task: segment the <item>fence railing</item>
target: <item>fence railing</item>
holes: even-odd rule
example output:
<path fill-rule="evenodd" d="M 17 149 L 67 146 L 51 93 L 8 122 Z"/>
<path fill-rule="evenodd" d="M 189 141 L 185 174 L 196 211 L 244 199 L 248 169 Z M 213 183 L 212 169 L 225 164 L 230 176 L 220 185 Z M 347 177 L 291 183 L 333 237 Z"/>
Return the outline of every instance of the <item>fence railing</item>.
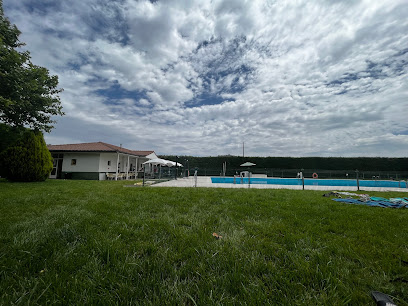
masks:
<path fill-rule="evenodd" d="M 304 169 L 303 174 L 305 178 L 312 178 L 315 173 L 319 179 L 356 179 L 356 170 L 334 170 L 312 169 Z M 408 171 L 389 171 L 359 171 L 358 174 L 360 179 L 371 180 L 408 180 Z M 268 176 L 266 177 L 289 178 L 296 178 L 303 169 L 282 169 L 260 168 L 251 168 L 248 170 L 254 174 L 263 174 Z M 223 176 L 223 169 L 205 168 L 198 168 L 198 176 Z M 239 175 L 241 171 L 247 171 L 248 168 L 241 167 L 243 168 L 229 169 L 227 168 L 224 175 L 232 177 L 235 175 Z M 191 173 L 195 171 L 190 168 Z"/>
<path fill-rule="evenodd" d="M 320 179 L 350 179 L 355 180 L 357 175 L 355 170 L 334 170 L 312 169 L 303 169 L 303 175 L 306 178 L 312 178 L 317 176 Z M 359 179 L 366 180 L 408 180 L 408 171 L 388 171 L 358 171 Z M 283 178 L 297 178 L 302 169 L 283 169 L 261 168 L 251 168 L 249 170 L 253 174 L 262 174 L 268 177 Z M 163 167 L 161 171 L 149 174 L 149 176 L 156 178 L 174 178 L 176 175 L 175 171 L 177 171 L 177 177 L 186 177 L 189 175 L 194 175 L 195 168 L 178 167 L 179 169 Z M 197 176 L 210 176 L 217 177 L 224 176 L 224 170 L 221 166 L 219 169 L 209 168 L 197 168 Z M 241 171 L 248 171 L 249 168 L 227 168 L 225 172 L 225 176 L 232 177 L 235 175 L 239 175 Z"/>

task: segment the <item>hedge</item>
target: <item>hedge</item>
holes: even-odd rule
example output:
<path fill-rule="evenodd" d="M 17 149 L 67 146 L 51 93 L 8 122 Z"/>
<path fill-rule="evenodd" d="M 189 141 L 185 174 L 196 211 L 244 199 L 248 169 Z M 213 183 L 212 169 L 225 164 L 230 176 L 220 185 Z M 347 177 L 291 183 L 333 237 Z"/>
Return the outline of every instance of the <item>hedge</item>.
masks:
<path fill-rule="evenodd" d="M 164 155 L 160 157 L 174 161 L 178 161 L 191 169 L 197 168 L 204 169 L 222 169 L 222 164 L 227 161 L 227 168 L 240 168 L 240 164 L 249 161 L 256 164 L 256 168 L 275 169 L 293 169 L 298 170 L 303 169 L 340 170 L 353 170 L 357 169 L 360 171 L 408 171 L 408 158 L 394 158 L 372 157 L 258 157 L 226 156 L 206 157 L 184 156 L 177 157 L 173 155 Z"/>

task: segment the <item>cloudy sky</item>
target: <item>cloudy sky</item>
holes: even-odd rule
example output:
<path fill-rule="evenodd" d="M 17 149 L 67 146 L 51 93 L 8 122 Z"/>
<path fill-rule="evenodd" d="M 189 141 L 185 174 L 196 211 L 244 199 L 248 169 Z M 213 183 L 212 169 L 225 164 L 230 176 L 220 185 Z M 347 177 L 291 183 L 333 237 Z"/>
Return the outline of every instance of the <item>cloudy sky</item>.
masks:
<path fill-rule="evenodd" d="M 4 0 L 5 15 L 22 31 L 20 39 L 31 53 L 33 63 L 47 67 L 52 74 L 58 75 L 63 92 L 60 97 L 66 115 L 59 118 L 55 130 L 45 135 L 47 143 L 57 144 L 102 141 L 132 149 L 155 150 L 157 154 L 172 154 L 210 156 L 227 154 L 241 155 L 244 141 L 246 155 L 259 156 L 408 156 L 408 4 L 407 0 L 369 1 L 350 0 L 344 1 L 317 0 L 313 1 L 257 1 L 219 0 L 207 1 L 177 0 L 160 1 L 110 0 Z"/>

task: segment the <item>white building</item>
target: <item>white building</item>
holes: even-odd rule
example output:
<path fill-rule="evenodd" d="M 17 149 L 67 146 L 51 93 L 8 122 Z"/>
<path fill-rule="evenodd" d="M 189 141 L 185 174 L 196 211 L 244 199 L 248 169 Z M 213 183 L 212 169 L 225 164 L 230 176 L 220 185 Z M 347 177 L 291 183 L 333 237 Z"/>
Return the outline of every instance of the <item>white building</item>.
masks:
<path fill-rule="evenodd" d="M 67 144 L 63 145 L 46 145 L 53 156 L 53 169 L 49 178 L 64 179 L 82 179 L 105 180 L 108 176 L 114 179 L 123 178 L 129 178 L 136 177 L 138 172 L 142 172 L 142 163 L 150 159 L 157 158 L 155 151 L 136 151 L 101 142 L 96 142 L 92 143 Z"/>

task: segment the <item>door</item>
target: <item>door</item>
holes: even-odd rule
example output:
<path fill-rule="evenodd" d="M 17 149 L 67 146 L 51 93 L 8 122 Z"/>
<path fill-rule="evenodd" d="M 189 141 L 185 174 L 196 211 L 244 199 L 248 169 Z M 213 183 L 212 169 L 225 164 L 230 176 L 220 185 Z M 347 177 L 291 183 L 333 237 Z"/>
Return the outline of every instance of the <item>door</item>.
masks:
<path fill-rule="evenodd" d="M 62 168 L 63 158 L 59 158 L 58 161 L 57 170 L 56 177 L 57 179 L 61 179 L 62 175 Z"/>
<path fill-rule="evenodd" d="M 63 154 L 52 154 L 53 160 L 53 167 L 51 172 L 49 176 L 49 178 L 58 179 L 56 178 L 61 178 L 62 166 L 63 158 Z"/>
<path fill-rule="evenodd" d="M 53 167 L 51 172 L 49 178 L 55 179 L 57 176 L 57 170 L 58 162 L 58 158 L 53 158 Z"/>

